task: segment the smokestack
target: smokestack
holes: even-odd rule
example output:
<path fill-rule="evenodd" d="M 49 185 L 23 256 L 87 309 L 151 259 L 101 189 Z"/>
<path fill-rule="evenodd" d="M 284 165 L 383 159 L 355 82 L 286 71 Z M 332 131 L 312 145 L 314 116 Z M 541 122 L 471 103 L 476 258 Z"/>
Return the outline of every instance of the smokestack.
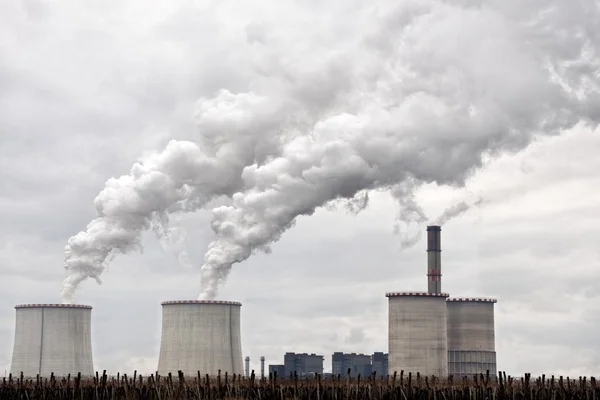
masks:
<path fill-rule="evenodd" d="M 265 357 L 263 356 L 260 357 L 261 367 L 261 378 L 264 378 L 265 374 Z"/>
<path fill-rule="evenodd" d="M 428 293 L 433 294 L 437 294 L 441 293 L 441 227 L 436 225 L 427 226 L 427 242 L 428 264 L 428 270 L 427 274 L 428 278 Z"/>
<path fill-rule="evenodd" d="M 21 372 L 27 377 L 49 377 L 51 373 L 58 377 L 81 374 L 86 377 L 94 375 L 91 338 L 91 315 L 92 307 L 87 305 L 63 304 L 25 304 L 15 306 L 16 312 L 16 324 L 14 345 L 10 372 L 15 376 L 19 376 Z"/>
<path fill-rule="evenodd" d="M 250 361 L 250 357 L 248 355 L 245 359 L 245 375 L 247 379 L 249 376 Z"/>

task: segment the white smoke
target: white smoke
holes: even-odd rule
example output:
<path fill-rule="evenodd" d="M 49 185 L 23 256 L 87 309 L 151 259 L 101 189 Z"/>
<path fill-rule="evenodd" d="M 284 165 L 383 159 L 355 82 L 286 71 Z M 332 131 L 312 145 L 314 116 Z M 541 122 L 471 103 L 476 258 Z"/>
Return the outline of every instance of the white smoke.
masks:
<path fill-rule="evenodd" d="M 208 248 L 201 271 L 201 299 L 213 299 L 235 263 L 242 262 L 258 250 L 267 252 L 300 215 L 310 215 L 319 207 L 345 203 L 353 214 L 367 207 L 369 190 L 390 190 L 399 204 L 396 227 L 404 247 L 418 241 L 421 229 L 409 234 L 409 228 L 428 220 L 412 193 L 421 183 L 462 186 L 471 173 L 482 165 L 482 160 L 506 150 L 517 151 L 528 145 L 536 134 L 557 134 L 578 122 L 600 120 L 598 72 L 600 63 L 593 47 L 600 43 L 597 25 L 599 11 L 589 1 L 562 3 L 493 1 L 482 5 L 476 0 L 451 3 L 429 0 L 418 2 L 375 2 L 363 6 L 361 23 L 378 28 L 346 30 L 347 39 L 326 57 L 303 52 L 301 57 L 286 51 L 285 43 L 270 48 L 269 34 L 252 28 L 253 43 L 261 43 L 255 57 L 261 78 L 252 85 L 254 92 L 233 94 L 223 89 L 216 98 L 199 101 L 198 123 L 201 136 L 197 143 L 172 141 L 165 149 L 134 165 L 129 175 L 109 180 L 95 201 L 98 217 L 68 241 L 64 265 L 69 274 L 63 285 L 63 302 L 73 302 L 76 286 L 89 277 L 98 280 L 111 256 L 140 248 L 140 232 L 152 228 L 162 238 L 170 238 L 169 215 L 200 209 L 217 196 L 228 196 L 232 204 L 214 208 L 211 226 L 217 236 Z M 468 204 L 455 205 L 437 219 L 443 222 L 465 211 Z M 324 47 L 307 41 L 301 48 Z"/>
<path fill-rule="evenodd" d="M 414 194 L 416 184 L 414 180 L 408 179 L 407 180 L 395 186 L 391 191 L 399 206 L 399 210 L 394 225 L 394 234 L 400 235 L 400 241 L 401 249 L 404 250 L 414 246 L 421 239 L 421 225 L 427 220 L 427 216 L 424 210 L 417 204 Z"/>
<path fill-rule="evenodd" d="M 185 241 L 187 237 L 187 232 L 183 227 L 177 224 L 174 227 L 173 220 L 169 221 L 168 217 L 163 213 L 160 218 L 151 221 L 152 229 L 159 240 L 161 245 L 164 250 L 169 251 L 175 254 L 178 260 L 179 264 L 187 268 L 191 269 L 193 266 L 189 259 L 185 246 Z"/>
<path fill-rule="evenodd" d="M 452 219 L 463 214 L 473 207 L 473 206 L 477 206 L 482 204 L 484 200 L 484 197 L 480 197 L 474 202 L 461 201 L 457 203 L 443 211 L 441 215 L 436 218 L 432 223 L 432 225 L 443 225 Z"/>
<path fill-rule="evenodd" d="M 388 36 L 391 53 L 380 63 L 389 67 L 380 71 L 378 86 L 371 91 L 358 94 L 357 107 L 350 113 L 341 113 L 324 119 L 315 125 L 311 141 L 304 137 L 296 138 L 284 146 L 281 155 L 265 165 L 252 165 L 245 168 L 242 176 L 248 188 L 233 195 L 233 205 L 214 208 L 211 225 L 217 238 L 209 245 L 202 271 L 200 299 L 213 299 L 235 263 L 243 262 L 257 250 L 267 250 L 302 215 L 311 215 L 316 209 L 335 199 L 353 198 L 359 191 L 395 187 L 414 181 L 460 186 L 475 169 L 481 166 L 482 158 L 506 150 L 519 150 L 527 146 L 537 133 L 557 134 L 581 120 L 593 116 L 589 111 L 598 101 L 598 90 L 578 91 L 570 85 L 580 85 L 573 74 L 576 69 L 598 82 L 598 60 L 584 55 L 589 46 L 580 43 L 579 52 L 551 53 L 547 51 L 548 41 L 554 39 L 553 27 L 540 25 L 557 21 L 547 20 L 549 13 L 539 13 L 529 26 L 513 22 L 499 10 L 488 7 L 464 8 L 427 0 L 414 7 L 404 5 L 396 12 L 411 23 L 396 28 L 393 36 Z M 423 221 L 426 217 L 414 203 L 409 189 L 401 196 L 399 220 Z M 467 210 L 469 205 L 462 203 L 449 209 L 437 219 L 441 223 Z M 568 72 L 563 57 L 578 57 L 579 66 Z M 418 238 L 408 236 L 403 239 L 406 246 L 414 243 Z"/>
<path fill-rule="evenodd" d="M 307 93 L 297 87 L 299 83 L 292 83 L 280 93 L 265 97 L 252 92 L 234 94 L 223 88 L 215 98 L 199 100 L 197 108 L 196 119 L 201 135 L 198 142 L 172 140 L 162 152 L 152 152 L 134 165 L 128 175 L 109 179 L 104 189 L 94 200 L 97 216 L 85 229 L 69 239 L 65 249 L 65 267 L 67 274 L 62 286 L 62 301 L 69 304 L 75 302 L 75 291 L 82 282 L 91 278 L 102 284 L 100 277 L 107 265 L 116 255 L 142 249 L 140 238 L 143 231 L 153 229 L 164 248 L 175 251 L 182 266 L 190 265 L 184 247 L 185 232 L 180 228 L 169 227 L 169 215 L 180 212 L 192 212 L 202 208 L 210 201 L 220 196 L 230 196 L 238 190 L 243 190 L 245 183 L 241 176 L 244 167 L 256 163 L 263 163 L 279 153 L 280 146 L 291 138 L 307 134 L 301 130 L 322 116 L 323 111 L 314 109 L 314 100 L 325 108 L 348 88 L 338 82 L 330 85 L 325 83 Z M 326 79 L 330 74 L 341 75 L 334 66 L 340 62 L 334 58 L 330 63 L 323 62 L 323 68 L 329 71 L 320 75 L 319 79 Z M 300 94 L 294 99 L 288 92 Z"/>
<path fill-rule="evenodd" d="M 454 218 L 464 214 L 473 207 L 483 204 L 484 198 L 480 196 L 475 201 L 467 200 L 463 200 L 445 209 L 437 218 L 430 220 L 423 209 L 417 204 L 412 193 L 414 189 L 414 182 L 409 186 L 405 186 L 401 192 L 404 197 L 399 197 L 400 209 L 394 227 L 394 234 L 400 235 L 400 240 L 401 250 L 405 250 L 417 244 L 420 240 L 422 236 L 422 227 L 424 223 L 431 225 L 443 225 Z M 398 198 L 398 189 L 391 191 Z M 410 191 L 406 190 L 410 187 Z"/>
<path fill-rule="evenodd" d="M 235 95 L 223 89 L 216 98 L 199 101 L 197 120 L 204 133 L 199 144 L 187 141 L 171 141 L 162 152 L 151 153 L 133 166 L 129 174 L 108 180 L 103 191 L 95 198 L 94 203 L 98 217 L 89 223 L 85 230 L 70 238 L 65 249 L 65 264 L 68 274 L 63 283 L 62 296 L 65 303 L 73 303 L 76 288 L 87 278 L 92 278 L 101 283 L 100 276 L 106 267 L 106 262 L 111 260 L 115 255 L 141 249 L 140 238 L 142 231 L 152 228 L 166 247 L 182 250 L 182 237 L 172 239 L 177 230 L 169 229 L 169 214 L 178 211 L 193 211 L 202 207 L 209 201 L 219 196 L 229 196 L 244 186 L 240 174 L 245 165 L 262 160 L 269 155 L 276 154 L 282 136 L 276 135 L 285 123 L 273 109 L 279 107 L 269 100 L 251 93 Z M 179 256 L 184 265 L 188 262 L 183 252 Z"/>

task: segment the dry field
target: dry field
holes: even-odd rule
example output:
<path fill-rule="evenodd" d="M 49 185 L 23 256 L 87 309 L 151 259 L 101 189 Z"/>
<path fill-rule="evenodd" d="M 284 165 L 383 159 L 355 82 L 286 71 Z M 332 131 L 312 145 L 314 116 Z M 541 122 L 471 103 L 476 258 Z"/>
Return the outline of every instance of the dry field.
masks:
<path fill-rule="evenodd" d="M 286 399 L 309 400 L 474 400 L 561 400 L 565 399 L 600 400 L 600 391 L 594 378 L 541 377 L 533 379 L 530 374 L 515 379 L 501 372 L 498 376 L 481 375 L 472 379 L 452 377 L 445 379 L 400 374 L 386 377 L 373 376 L 354 378 L 340 376 L 324 379 L 319 376 L 312 378 L 284 377 L 255 378 L 254 372 L 250 378 L 224 375 L 213 377 L 199 375 L 193 376 L 161 376 L 157 375 L 141 376 L 135 372 L 131 375 L 108 376 L 104 373 L 93 378 L 70 377 L 64 378 L 37 378 L 12 377 L 4 378 L 0 385 L 0 400 L 33 400 L 37 399 L 52 400 L 83 399 L 98 400 L 134 400 L 141 399 L 154 400 L 199 399 L 215 400 L 220 399 L 241 399 L 273 400 Z"/>

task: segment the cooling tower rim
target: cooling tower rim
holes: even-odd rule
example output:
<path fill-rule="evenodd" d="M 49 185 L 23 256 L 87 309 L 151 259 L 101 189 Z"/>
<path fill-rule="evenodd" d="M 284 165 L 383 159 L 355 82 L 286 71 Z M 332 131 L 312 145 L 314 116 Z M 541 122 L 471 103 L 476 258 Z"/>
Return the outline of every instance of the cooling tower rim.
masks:
<path fill-rule="evenodd" d="M 497 303 L 497 299 L 495 298 L 472 297 L 470 297 L 466 298 L 462 297 L 464 298 L 449 298 L 448 297 L 447 302 L 478 302 L 493 303 Z"/>
<path fill-rule="evenodd" d="M 448 298 L 450 294 L 446 293 L 439 293 L 419 292 L 388 292 L 387 294 L 386 292 L 386 297 L 429 297 L 444 298 Z"/>
<path fill-rule="evenodd" d="M 74 304 L 55 304 L 48 303 L 44 304 L 25 304 L 15 305 L 15 309 L 34 308 L 66 308 L 87 309 L 92 309 L 93 307 L 88 305 Z"/>
<path fill-rule="evenodd" d="M 172 300 L 170 301 L 165 301 L 161 302 L 161 306 L 169 305 L 192 304 L 201 305 L 199 304 L 212 305 L 230 305 L 239 306 L 243 305 L 239 302 L 232 301 L 210 300 Z"/>

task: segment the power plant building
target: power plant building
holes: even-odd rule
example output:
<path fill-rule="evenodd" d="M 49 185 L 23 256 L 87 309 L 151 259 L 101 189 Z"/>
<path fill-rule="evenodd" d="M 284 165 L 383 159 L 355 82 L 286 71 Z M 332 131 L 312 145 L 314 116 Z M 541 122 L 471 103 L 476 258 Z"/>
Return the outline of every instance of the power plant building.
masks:
<path fill-rule="evenodd" d="M 17 376 L 23 373 L 25 377 L 49 377 L 53 372 L 56 377 L 64 377 L 70 374 L 76 376 L 79 372 L 83 376 L 88 377 L 94 375 L 91 336 L 91 306 L 83 305 L 59 304 L 25 304 L 15 306 L 16 313 L 15 336 L 10 373 Z"/>
<path fill-rule="evenodd" d="M 219 370 L 230 375 L 243 373 L 243 361 L 241 347 L 240 317 L 241 303 L 228 301 L 196 300 L 185 300 L 181 301 L 166 301 L 162 303 L 162 330 L 158 369 L 158 374 L 165 375 L 169 373 L 176 374 L 181 370 L 185 375 L 195 376 L 198 372 L 202 374 L 217 375 Z"/>
<path fill-rule="evenodd" d="M 389 322 L 388 331 L 389 369 L 386 373 L 391 374 L 402 371 L 444 377 L 449 375 L 470 376 L 488 371 L 493 376 L 497 374 L 494 328 L 494 309 L 495 299 L 473 298 L 449 298 L 449 294 L 442 292 L 441 275 L 441 228 L 437 226 L 427 226 L 427 268 L 428 292 L 397 292 L 387 293 L 389 308 L 388 312 Z"/>
<path fill-rule="evenodd" d="M 353 377 L 370 375 L 372 372 L 372 359 L 371 355 L 351 353 L 334 352 L 332 355 L 332 373 L 334 376 L 338 375 L 345 376 L 348 374 L 348 370 L 350 370 L 350 376 Z"/>
<path fill-rule="evenodd" d="M 338 375 L 367 376 L 375 372 L 379 377 L 402 372 L 443 378 L 451 374 L 460 377 L 490 373 L 494 378 L 497 374 L 494 310 L 496 299 L 476 297 L 451 297 L 442 291 L 441 270 L 441 227 L 427 226 L 427 291 L 386 292 L 388 300 L 388 353 L 377 352 L 371 355 L 335 352 L 332 356 L 332 376 Z M 181 370 L 186 376 L 225 374 L 250 375 L 250 358 L 242 358 L 241 331 L 241 303 L 229 301 L 197 300 L 181 300 L 162 302 L 162 330 L 157 371 L 160 375 L 177 374 Z M 52 373 L 58 377 L 81 374 L 85 377 L 94 376 L 91 336 L 91 306 L 64 304 L 26 304 L 15 306 L 16 314 L 14 343 L 10 373 L 18 377 L 22 372 L 25 377 L 47 377 Z M 283 364 L 268 366 L 269 374 L 308 376 L 323 373 L 324 356 L 316 354 L 286 352 Z M 265 376 L 265 357 L 260 357 L 260 375 Z"/>
<path fill-rule="evenodd" d="M 372 356 L 372 371 L 376 373 L 377 376 L 388 376 L 388 354 L 381 352 L 375 352 Z"/>
<path fill-rule="evenodd" d="M 275 374 L 279 377 L 283 377 L 286 376 L 285 371 L 285 365 L 281 364 L 274 365 L 272 364 L 270 365 L 269 366 L 269 375 L 274 376 Z"/>
<path fill-rule="evenodd" d="M 284 356 L 284 361 L 285 375 L 288 376 L 295 373 L 299 376 L 306 376 L 316 374 L 323 374 L 323 364 L 324 358 L 322 355 L 302 353 L 297 353 L 287 352 Z"/>

